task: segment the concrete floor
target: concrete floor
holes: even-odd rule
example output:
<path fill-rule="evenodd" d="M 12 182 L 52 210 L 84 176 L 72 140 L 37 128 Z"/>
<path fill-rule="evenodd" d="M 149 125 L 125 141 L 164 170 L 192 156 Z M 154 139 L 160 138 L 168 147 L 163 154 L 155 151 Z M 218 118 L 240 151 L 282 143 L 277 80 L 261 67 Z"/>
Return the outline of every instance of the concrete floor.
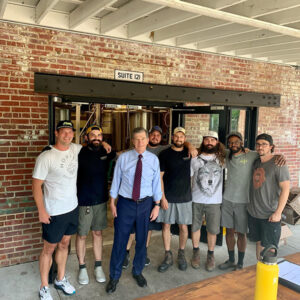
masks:
<path fill-rule="evenodd" d="M 57 291 L 52 285 L 50 286 L 53 299 L 106 299 L 118 299 L 122 300 L 133 299 L 173 288 L 190 283 L 203 280 L 207 278 L 219 275 L 226 272 L 217 269 L 209 273 L 203 269 L 206 257 L 207 245 L 201 243 L 200 247 L 202 255 L 202 265 L 199 270 L 195 270 L 189 265 L 186 272 L 178 270 L 176 263 L 165 273 L 160 273 L 156 270 L 163 258 L 164 251 L 160 233 L 156 233 L 152 239 L 149 251 L 149 256 L 152 264 L 144 269 L 143 273 L 148 282 L 147 288 L 139 288 L 131 275 L 131 267 L 124 271 L 117 287 L 116 292 L 111 295 L 107 295 L 105 291 L 106 282 L 101 284 L 96 282 L 93 276 L 93 255 L 90 248 L 87 253 L 87 265 L 90 278 L 90 284 L 83 286 L 78 284 L 77 280 L 78 264 L 77 258 L 75 254 L 69 255 L 67 266 L 67 276 L 70 281 L 76 288 L 76 294 L 73 296 L 65 296 L 61 291 Z M 38 262 L 33 262 L 0 269 L 0 299 L 7 300 L 17 300 L 15 299 L 29 300 L 38 299 L 38 291 L 40 282 Z M 300 225 L 293 226 L 289 225 L 293 235 L 287 239 L 287 245 L 280 245 L 278 256 L 281 257 L 298 252 L 300 251 Z M 249 241 L 245 258 L 245 266 L 256 264 L 255 251 L 255 244 Z M 217 246 L 215 250 L 216 263 L 219 264 L 223 262 L 227 259 L 227 250 L 224 238 L 224 242 L 222 247 Z M 104 245 L 104 254 L 103 267 L 106 275 L 108 278 L 109 261 L 111 249 L 111 245 Z M 172 249 L 175 259 L 177 258 L 178 240 L 178 236 L 172 236 Z M 186 252 L 186 256 L 189 262 L 191 257 L 192 247 L 190 239 L 187 244 Z M 131 256 L 133 259 L 133 250 Z"/>

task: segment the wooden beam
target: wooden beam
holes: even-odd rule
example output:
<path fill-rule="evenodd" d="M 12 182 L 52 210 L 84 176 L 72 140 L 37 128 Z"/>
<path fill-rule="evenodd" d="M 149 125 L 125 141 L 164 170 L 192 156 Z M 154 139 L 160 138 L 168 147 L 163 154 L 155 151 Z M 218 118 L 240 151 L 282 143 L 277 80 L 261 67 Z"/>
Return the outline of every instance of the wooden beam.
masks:
<path fill-rule="evenodd" d="M 0 18 L 2 19 L 4 15 L 7 4 L 8 1 L 6 0 L 1 0 L 0 3 Z"/>
<path fill-rule="evenodd" d="M 40 24 L 47 14 L 59 1 L 60 0 L 40 0 L 37 6 L 36 7 L 36 15 L 35 19 L 37 24 Z"/>
<path fill-rule="evenodd" d="M 88 0 L 84 2 L 78 7 L 70 14 L 70 22 L 69 20 L 70 25 L 69 25 L 71 29 L 73 29 L 81 24 L 88 19 L 93 17 L 106 8 L 106 7 L 111 5 L 117 1 L 115 0 Z"/>

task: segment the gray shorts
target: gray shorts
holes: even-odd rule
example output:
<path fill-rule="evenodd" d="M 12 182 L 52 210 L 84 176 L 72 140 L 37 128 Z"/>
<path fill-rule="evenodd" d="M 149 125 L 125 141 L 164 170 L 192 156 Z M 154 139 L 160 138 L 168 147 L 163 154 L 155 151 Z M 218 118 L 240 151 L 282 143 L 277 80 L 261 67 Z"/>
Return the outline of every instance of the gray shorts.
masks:
<path fill-rule="evenodd" d="M 107 226 L 107 203 L 103 203 L 101 204 L 90 206 L 80 206 L 79 209 L 79 217 L 78 234 L 81 236 L 87 236 L 90 230 L 96 231 L 104 230 Z"/>
<path fill-rule="evenodd" d="M 193 202 L 193 215 L 192 228 L 192 232 L 195 232 L 201 228 L 203 221 L 203 217 L 205 214 L 206 225 L 207 231 L 212 234 L 218 234 L 220 231 L 220 226 L 221 212 L 220 208 L 221 204 L 207 204 L 197 203 Z"/>
<path fill-rule="evenodd" d="M 185 203 L 168 203 L 168 209 L 164 211 L 161 207 L 159 213 L 157 220 L 155 221 L 167 224 L 179 224 L 188 225 L 192 224 L 192 201 Z"/>
<path fill-rule="evenodd" d="M 221 224 L 223 227 L 235 229 L 235 231 L 244 234 L 246 234 L 248 230 L 248 219 L 247 208 L 247 204 L 235 203 L 233 203 L 229 201 L 223 200 L 222 206 L 221 209 L 222 216 L 221 217 Z"/>

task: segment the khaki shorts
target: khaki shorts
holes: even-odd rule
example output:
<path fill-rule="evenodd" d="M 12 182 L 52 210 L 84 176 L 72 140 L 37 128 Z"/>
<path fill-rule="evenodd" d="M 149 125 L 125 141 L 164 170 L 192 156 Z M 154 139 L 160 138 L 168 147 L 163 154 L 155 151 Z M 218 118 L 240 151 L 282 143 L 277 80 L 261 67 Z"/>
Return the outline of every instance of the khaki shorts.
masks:
<path fill-rule="evenodd" d="M 233 203 L 229 201 L 223 200 L 222 206 L 221 209 L 222 216 L 221 217 L 221 226 L 228 228 L 236 229 L 235 230 L 235 231 L 243 234 L 247 233 L 248 229 L 248 221 L 247 204 L 245 204 Z"/>
<path fill-rule="evenodd" d="M 212 234 L 218 234 L 220 231 L 220 226 L 221 212 L 220 208 L 221 204 L 207 204 L 197 203 L 193 202 L 193 207 L 192 205 L 193 211 L 192 232 L 195 232 L 201 228 L 203 220 L 203 216 L 205 215 L 206 224 L 207 232 L 211 233 Z"/>
<path fill-rule="evenodd" d="M 79 217 L 78 234 L 81 236 L 87 236 L 90 230 L 96 231 L 99 231 L 104 229 L 107 228 L 107 203 L 103 203 L 101 204 L 90 206 L 80 206 L 79 209 Z"/>

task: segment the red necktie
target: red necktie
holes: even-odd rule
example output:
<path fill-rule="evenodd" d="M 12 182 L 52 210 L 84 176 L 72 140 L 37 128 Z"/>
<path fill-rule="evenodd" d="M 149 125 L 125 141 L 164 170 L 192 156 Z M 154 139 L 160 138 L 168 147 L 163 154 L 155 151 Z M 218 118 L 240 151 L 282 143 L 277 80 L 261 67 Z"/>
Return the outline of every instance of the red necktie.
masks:
<path fill-rule="evenodd" d="M 139 154 L 137 163 L 136 168 L 134 180 L 132 195 L 132 199 L 136 201 L 140 198 L 140 188 L 141 184 L 142 166 L 142 160 L 141 160 L 143 156 L 140 154 Z"/>

